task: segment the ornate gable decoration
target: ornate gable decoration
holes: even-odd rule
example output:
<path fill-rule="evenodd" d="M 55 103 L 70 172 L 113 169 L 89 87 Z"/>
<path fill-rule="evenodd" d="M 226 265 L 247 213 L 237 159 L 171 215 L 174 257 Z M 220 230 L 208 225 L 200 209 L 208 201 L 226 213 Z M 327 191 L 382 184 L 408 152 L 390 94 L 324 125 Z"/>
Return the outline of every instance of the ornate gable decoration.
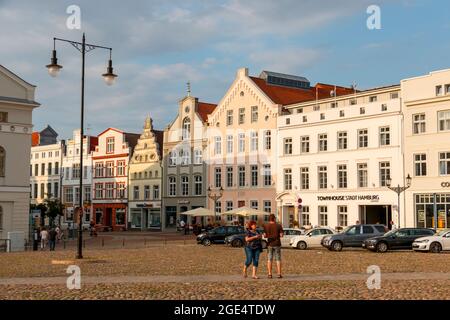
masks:
<path fill-rule="evenodd" d="M 144 124 L 144 129 L 134 149 L 133 155 L 131 159 L 131 164 L 144 163 L 152 163 L 160 161 L 159 146 L 155 135 L 153 131 L 153 122 L 151 118 L 147 117 Z"/>

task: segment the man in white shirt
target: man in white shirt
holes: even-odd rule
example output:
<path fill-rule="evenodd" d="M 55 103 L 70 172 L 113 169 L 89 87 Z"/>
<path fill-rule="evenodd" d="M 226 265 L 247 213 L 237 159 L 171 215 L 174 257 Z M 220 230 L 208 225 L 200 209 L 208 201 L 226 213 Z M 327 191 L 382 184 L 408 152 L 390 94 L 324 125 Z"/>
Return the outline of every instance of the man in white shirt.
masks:
<path fill-rule="evenodd" d="M 41 241 L 41 250 L 44 250 L 47 244 L 48 238 L 48 231 L 44 228 L 43 228 L 40 233 Z"/>

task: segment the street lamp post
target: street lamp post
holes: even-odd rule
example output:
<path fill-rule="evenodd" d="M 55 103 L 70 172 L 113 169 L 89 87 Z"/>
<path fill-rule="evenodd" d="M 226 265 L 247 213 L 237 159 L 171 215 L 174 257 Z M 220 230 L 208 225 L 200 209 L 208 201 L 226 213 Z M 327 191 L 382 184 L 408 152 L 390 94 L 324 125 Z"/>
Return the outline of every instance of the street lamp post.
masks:
<path fill-rule="evenodd" d="M 107 85 L 112 85 L 114 82 L 117 75 L 113 73 L 112 60 L 111 56 L 112 54 L 112 48 L 95 45 L 86 43 L 85 39 L 85 35 L 83 32 L 82 43 L 78 42 L 59 38 L 53 38 L 54 43 L 51 60 L 50 64 L 46 66 L 51 77 L 56 77 L 62 68 L 62 66 L 58 64 L 56 50 L 56 41 L 66 42 L 69 43 L 79 51 L 82 55 L 81 76 L 81 117 L 80 132 L 81 139 L 80 148 L 80 163 L 79 186 L 79 205 L 78 244 L 78 249 L 76 259 L 83 259 L 82 250 L 82 227 L 83 205 L 83 145 L 82 143 L 84 135 L 84 96 L 85 74 L 85 54 L 97 48 L 109 50 L 109 58 L 107 72 L 102 75 Z"/>
<path fill-rule="evenodd" d="M 217 213 L 215 209 L 216 202 L 223 196 L 223 191 L 224 191 L 222 187 L 218 188 L 217 188 L 214 190 L 211 189 L 211 187 L 208 187 L 208 197 L 213 200 L 214 206 L 215 221 L 216 219 L 217 221 Z"/>
<path fill-rule="evenodd" d="M 397 193 L 398 199 L 398 205 L 397 209 L 398 213 L 398 228 L 400 228 L 400 196 L 406 189 L 410 188 L 412 179 L 408 173 L 408 175 L 406 179 L 406 186 L 400 186 L 400 184 L 399 184 L 396 186 L 391 186 L 392 182 L 391 178 L 389 177 L 386 181 L 386 186 L 391 190 Z"/>

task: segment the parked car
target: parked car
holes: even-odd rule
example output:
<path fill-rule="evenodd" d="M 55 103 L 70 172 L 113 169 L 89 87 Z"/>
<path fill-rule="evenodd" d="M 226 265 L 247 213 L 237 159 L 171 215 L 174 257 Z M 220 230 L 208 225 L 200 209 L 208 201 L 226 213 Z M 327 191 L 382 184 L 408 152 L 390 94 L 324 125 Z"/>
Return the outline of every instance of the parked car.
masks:
<path fill-rule="evenodd" d="M 372 251 L 379 252 L 385 252 L 389 250 L 404 249 L 412 249 L 412 245 L 415 239 L 426 236 L 430 236 L 434 235 L 435 231 L 430 229 L 424 228 L 402 228 L 390 231 L 383 235 L 367 239 L 363 242 L 362 247 Z"/>
<path fill-rule="evenodd" d="M 446 229 L 448 230 L 443 230 L 436 234 L 432 236 L 423 237 L 415 239 L 412 245 L 412 249 L 416 251 L 426 251 L 434 253 L 438 253 L 444 250 L 450 250 L 450 229 Z"/>
<path fill-rule="evenodd" d="M 245 243 L 245 231 L 242 233 L 230 235 L 225 238 L 225 243 L 226 245 L 230 245 L 233 247 L 242 247 Z M 267 241 L 263 237 L 262 242 L 262 246 L 264 250 L 267 246 Z M 264 232 L 262 228 L 257 228 L 257 232 L 261 234 Z"/>
<path fill-rule="evenodd" d="M 290 243 L 293 238 L 304 234 L 304 230 L 293 228 L 283 228 L 284 234 L 282 238 L 280 239 L 281 241 L 281 246 L 284 247 L 291 247 Z"/>
<path fill-rule="evenodd" d="M 371 238 L 375 236 L 382 235 L 387 231 L 385 225 L 375 224 L 361 224 L 357 225 L 353 225 L 348 227 L 340 233 L 323 237 L 321 244 L 330 250 L 335 251 L 341 251 L 345 247 L 361 247 L 365 239 Z"/>
<path fill-rule="evenodd" d="M 197 236 L 197 243 L 207 246 L 211 245 L 213 243 L 224 243 L 225 237 L 236 234 L 244 234 L 244 227 L 240 226 L 221 226 L 202 233 Z"/>
<path fill-rule="evenodd" d="M 316 228 L 307 231 L 305 234 L 292 237 L 290 241 L 290 246 L 297 249 L 304 250 L 311 247 L 320 247 L 322 238 L 328 235 L 336 234 L 336 232 L 330 228 L 324 227 Z"/>

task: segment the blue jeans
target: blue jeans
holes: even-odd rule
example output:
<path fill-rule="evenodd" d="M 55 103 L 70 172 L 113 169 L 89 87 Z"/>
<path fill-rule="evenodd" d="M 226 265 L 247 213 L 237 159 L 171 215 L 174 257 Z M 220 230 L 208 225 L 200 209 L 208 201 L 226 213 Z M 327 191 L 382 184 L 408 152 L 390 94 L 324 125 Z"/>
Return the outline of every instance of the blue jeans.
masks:
<path fill-rule="evenodd" d="M 260 252 L 261 254 L 261 248 L 253 249 L 247 246 L 245 246 L 245 251 L 246 257 L 245 266 L 248 267 L 253 263 L 254 268 L 255 267 L 258 267 Z"/>

